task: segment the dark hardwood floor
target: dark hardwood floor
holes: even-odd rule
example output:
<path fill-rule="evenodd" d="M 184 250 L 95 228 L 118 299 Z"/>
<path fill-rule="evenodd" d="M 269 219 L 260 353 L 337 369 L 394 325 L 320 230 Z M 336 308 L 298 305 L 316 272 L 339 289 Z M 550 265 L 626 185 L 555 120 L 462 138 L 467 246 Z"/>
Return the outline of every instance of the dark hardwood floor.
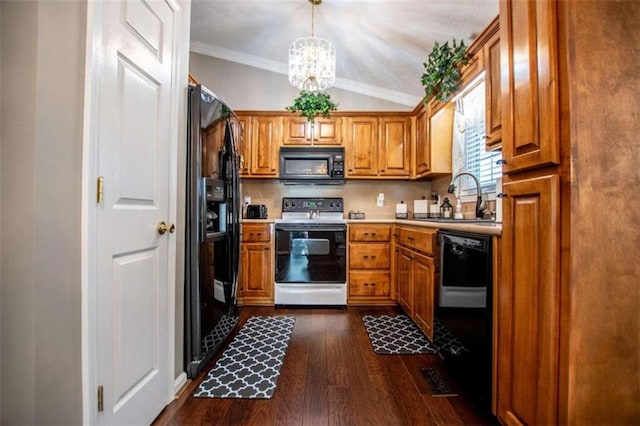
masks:
<path fill-rule="evenodd" d="M 399 312 L 396 308 L 352 307 L 345 309 L 285 309 L 245 307 L 241 311 L 240 325 L 253 315 L 294 315 L 296 319 L 291 339 L 273 398 L 267 400 L 198 398 L 191 395 L 222 353 L 224 347 L 199 376 L 186 385 L 181 395 L 160 414 L 153 425 L 480 425 L 493 424 L 489 416 L 478 411 L 462 394 L 454 397 L 431 397 L 429 386 L 421 372 L 422 368 L 439 365 L 440 361 L 437 355 L 375 355 L 361 318 L 364 314 L 394 314 Z"/>

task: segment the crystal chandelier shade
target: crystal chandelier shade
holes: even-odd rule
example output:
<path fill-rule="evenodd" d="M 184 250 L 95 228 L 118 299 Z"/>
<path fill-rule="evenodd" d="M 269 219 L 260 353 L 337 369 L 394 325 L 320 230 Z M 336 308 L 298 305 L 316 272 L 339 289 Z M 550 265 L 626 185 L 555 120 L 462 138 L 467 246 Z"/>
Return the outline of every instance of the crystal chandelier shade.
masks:
<path fill-rule="evenodd" d="M 303 37 L 296 40 L 289 46 L 289 67 L 288 71 L 290 83 L 295 87 L 301 90 L 316 92 L 324 90 L 335 85 L 336 55 L 335 49 L 329 41 L 314 36 L 314 9 L 315 5 L 320 4 L 320 0 L 309 0 L 312 5 L 312 28 L 310 37 Z"/>

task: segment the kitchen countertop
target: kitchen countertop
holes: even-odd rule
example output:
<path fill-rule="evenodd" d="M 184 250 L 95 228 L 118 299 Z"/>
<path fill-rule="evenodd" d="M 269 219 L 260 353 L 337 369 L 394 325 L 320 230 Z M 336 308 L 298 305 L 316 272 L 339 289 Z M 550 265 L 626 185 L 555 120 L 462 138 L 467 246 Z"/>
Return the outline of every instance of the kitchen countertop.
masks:
<path fill-rule="evenodd" d="M 274 223 L 275 221 L 275 219 L 251 219 L 243 218 L 242 220 L 241 218 L 241 223 L 256 223 L 267 224 Z"/>
<path fill-rule="evenodd" d="M 462 220 L 459 222 L 442 222 L 418 220 L 387 218 L 371 218 L 367 219 L 347 219 L 347 224 L 368 223 L 377 223 L 400 224 L 448 230 L 470 232 L 489 235 L 501 235 L 502 227 L 502 223 L 488 223 L 482 224 L 472 223 Z M 241 223 L 253 223 L 270 224 L 275 222 L 275 219 L 245 219 L 241 219 Z"/>
<path fill-rule="evenodd" d="M 447 230 L 472 232 L 474 233 L 492 235 L 501 235 L 502 229 L 502 223 L 492 223 L 492 222 L 480 224 L 472 223 L 462 220 L 459 222 L 444 222 L 417 220 L 388 218 L 372 218 L 370 219 L 355 219 L 347 220 L 347 223 L 391 223 L 426 227 Z"/>

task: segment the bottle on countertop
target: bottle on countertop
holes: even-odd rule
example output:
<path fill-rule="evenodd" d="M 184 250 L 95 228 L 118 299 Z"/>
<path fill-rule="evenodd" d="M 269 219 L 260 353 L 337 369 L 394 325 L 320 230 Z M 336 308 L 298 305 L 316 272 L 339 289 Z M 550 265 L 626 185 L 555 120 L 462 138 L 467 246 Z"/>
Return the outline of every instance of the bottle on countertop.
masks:
<path fill-rule="evenodd" d="M 446 197 L 445 197 L 440 207 L 440 214 L 442 218 L 452 218 L 453 214 L 453 207 L 450 203 L 448 198 Z"/>
<path fill-rule="evenodd" d="M 429 206 L 429 217 L 432 218 L 439 218 L 440 216 L 440 198 L 439 194 L 435 191 L 434 190 L 431 194 L 432 205 L 431 203 Z"/>

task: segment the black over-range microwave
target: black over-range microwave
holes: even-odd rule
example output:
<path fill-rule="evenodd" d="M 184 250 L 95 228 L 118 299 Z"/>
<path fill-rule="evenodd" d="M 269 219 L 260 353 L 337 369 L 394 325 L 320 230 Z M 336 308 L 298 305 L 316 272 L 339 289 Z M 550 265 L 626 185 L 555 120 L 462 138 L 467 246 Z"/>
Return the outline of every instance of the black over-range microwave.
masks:
<path fill-rule="evenodd" d="M 280 180 L 286 184 L 344 184 L 344 166 L 345 160 L 343 147 L 282 147 L 279 152 Z"/>

